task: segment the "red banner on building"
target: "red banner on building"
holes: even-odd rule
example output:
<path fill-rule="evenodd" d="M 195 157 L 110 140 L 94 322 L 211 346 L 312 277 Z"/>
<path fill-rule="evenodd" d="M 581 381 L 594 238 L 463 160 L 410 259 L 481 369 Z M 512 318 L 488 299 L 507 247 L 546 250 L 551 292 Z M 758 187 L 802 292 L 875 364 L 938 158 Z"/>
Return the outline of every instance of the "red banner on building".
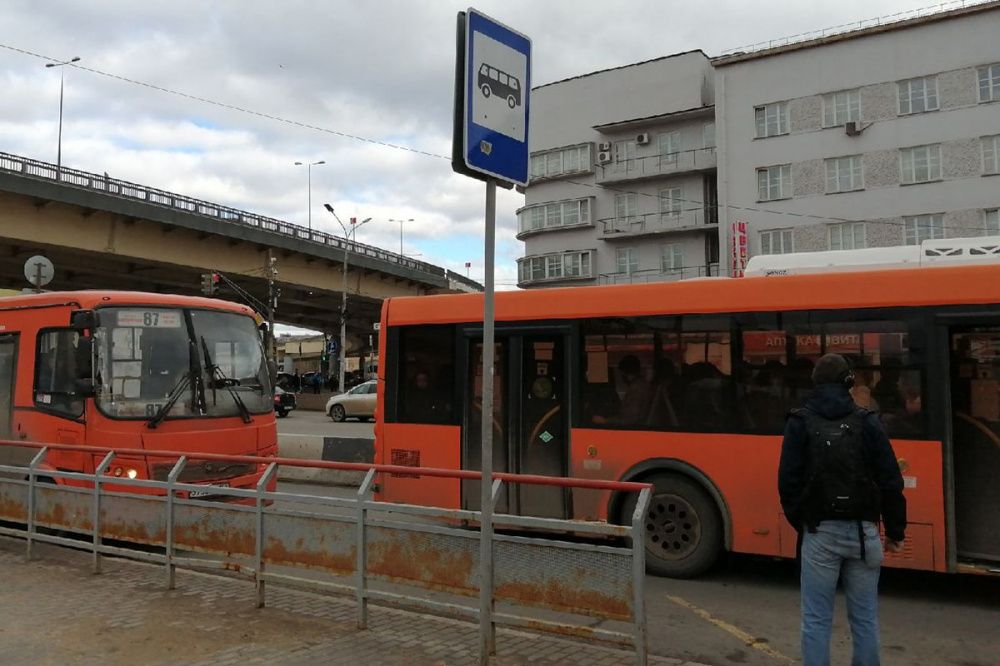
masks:
<path fill-rule="evenodd" d="M 747 223 L 745 220 L 739 220 L 731 223 L 731 275 L 734 277 L 743 277 L 747 262 L 749 257 L 748 252 Z"/>

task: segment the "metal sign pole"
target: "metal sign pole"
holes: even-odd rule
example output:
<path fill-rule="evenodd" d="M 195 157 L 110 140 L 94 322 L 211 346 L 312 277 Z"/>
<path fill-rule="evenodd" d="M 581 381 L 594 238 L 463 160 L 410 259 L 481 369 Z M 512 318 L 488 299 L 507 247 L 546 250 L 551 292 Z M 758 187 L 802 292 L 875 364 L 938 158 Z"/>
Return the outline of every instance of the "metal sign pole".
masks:
<path fill-rule="evenodd" d="M 493 611 L 493 509 L 492 484 L 493 462 L 494 346 L 494 278 L 496 183 L 491 178 L 486 184 L 485 227 L 485 271 L 483 349 L 481 434 L 482 438 L 481 455 L 481 497 L 480 502 L 481 520 L 480 567 L 480 653 L 483 664 L 488 664 L 490 655 L 495 654 Z"/>

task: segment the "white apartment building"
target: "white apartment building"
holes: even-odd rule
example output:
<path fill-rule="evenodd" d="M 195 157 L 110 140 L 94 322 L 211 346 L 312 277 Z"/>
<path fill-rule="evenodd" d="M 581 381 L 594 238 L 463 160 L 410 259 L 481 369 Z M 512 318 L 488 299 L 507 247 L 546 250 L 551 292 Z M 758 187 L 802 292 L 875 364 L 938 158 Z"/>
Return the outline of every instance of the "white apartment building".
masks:
<path fill-rule="evenodd" d="M 532 90 L 531 173 L 524 207 L 518 210 L 518 238 L 525 242 L 524 258 L 519 259 L 519 286 L 598 284 L 676 279 L 720 273 L 732 271 L 732 222 L 745 222 L 750 255 L 915 244 L 927 239 L 1000 234 L 1000 2 L 990 2 L 941 13 L 712 60 L 699 50 L 559 81 Z"/>
<path fill-rule="evenodd" d="M 518 238 L 525 242 L 525 256 L 519 260 L 519 286 L 598 284 L 671 279 L 718 273 L 718 222 L 715 214 L 716 182 L 712 67 L 705 53 L 692 51 L 544 85 L 532 91 L 530 183 L 526 189 L 526 205 L 518 211 Z"/>
<path fill-rule="evenodd" d="M 731 222 L 746 221 L 750 255 L 915 244 L 927 239 L 1000 234 L 1000 41 L 1000 3 L 995 2 L 757 52 L 715 59 L 716 116 L 719 151 L 720 228 L 726 268 L 731 267 Z"/>

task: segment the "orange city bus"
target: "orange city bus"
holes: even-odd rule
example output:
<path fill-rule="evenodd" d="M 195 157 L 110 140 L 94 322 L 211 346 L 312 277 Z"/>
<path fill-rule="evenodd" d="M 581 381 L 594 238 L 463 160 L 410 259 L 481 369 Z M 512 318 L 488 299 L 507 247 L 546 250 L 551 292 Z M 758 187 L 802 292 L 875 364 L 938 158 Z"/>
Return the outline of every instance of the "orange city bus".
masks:
<path fill-rule="evenodd" d="M 782 516 L 776 488 L 777 466 L 786 414 L 810 391 L 812 365 L 825 352 L 839 352 L 855 366 L 854 401 L 881 414 L 903 471 L 909 523 L 903 552 L 888 556 L 887 565 L 945 572 L 995 570 L 1000 559 L 1000 264 L 686 281 L 635 285 L 543 289 L 497 293 L 494 434 L 494 471 L 654 483 L 655 491 L 646 522 L 647 568 L 662 575 L 693 576 L 708 568 L 721 551 L 794 557 L 797 537 Z M 382 307 L 375 462 L 456 469 L 479 469 L 481 414 L 482 295 L 389 298 Z M 499 512 L 618 522 L 628 520 L 635 498 L 606 492 L 524 486 L 500 498 Z M 478 509 L 478 484 L 387 474 L 377 490 L 381 500 Z"/>
<path fill-rule="evenodd" d="M 271 382 L 254 311 L 243 305 L 206 298 L 114 291 L 79 291 L 0 297 L 0 439 L 130 449 L 269 456 L 276 456 L 277 438 Z M 253 489 L 263 470 L 262 465 L 190 461 L 178 479 L 182 482 Z M 175 461 L 165 458 L 134 459 L 116 456 L 107 474 L 120 477 L 165 480 Z M 45 457 L 40 478 L 46 480 L 44 470 L 93 473 L 101 455 L 52 448 Z M 0 464 L 27 465 L 38 449 L 0 445 Z M 210 498 L 210 489 L 200 494 Z"/>

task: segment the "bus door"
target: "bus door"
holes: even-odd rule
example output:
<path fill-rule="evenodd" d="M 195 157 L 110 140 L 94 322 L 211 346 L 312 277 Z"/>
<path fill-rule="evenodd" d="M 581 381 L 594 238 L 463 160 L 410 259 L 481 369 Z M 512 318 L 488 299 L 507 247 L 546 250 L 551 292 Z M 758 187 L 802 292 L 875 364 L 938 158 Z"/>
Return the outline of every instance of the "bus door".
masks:
<path fill-rule="evenodd" d="M 18 334 L 1 334 L 0 339 L 0 439 L 14 439 L 13 426 L 14 392 L 16 387 Z M 27 448 L 0 446 L 0 464 L 13 465 L 27 465 L 37 451 Z"/>
<path fill-rule="evenodd" d="M 1000 562 L 1000 532 L 997 528 L 997 512 L 1000 508 L 1000 372 L 1000 325 L 954 328 L 950 330 L 950 358 L 952 422 L 952 454 L 956 545 L 958 559 Z"/>
<path fill-rule="evenodd" d="M 568 467 L 569 442 L 566 364 L 567 336 L 562 333 L 531 332 L 519 333 L 497 331 L 495 361 L 493 429 L 493 471 L 565 477 Z M 463 421 L 463 469 L 481 469 L 481 428 L 485 420 L 482 413 L 482 340 L 468 339 L 465 401 Z M 506 487 L 497 504 L 497 512 L 560 518 L 568 516 L 568 490 L 559 487 L 518 484 Z M 480 505 L 480 486 L 478 482 L 463 482 L 463 508 L 477 510 Z"/>

